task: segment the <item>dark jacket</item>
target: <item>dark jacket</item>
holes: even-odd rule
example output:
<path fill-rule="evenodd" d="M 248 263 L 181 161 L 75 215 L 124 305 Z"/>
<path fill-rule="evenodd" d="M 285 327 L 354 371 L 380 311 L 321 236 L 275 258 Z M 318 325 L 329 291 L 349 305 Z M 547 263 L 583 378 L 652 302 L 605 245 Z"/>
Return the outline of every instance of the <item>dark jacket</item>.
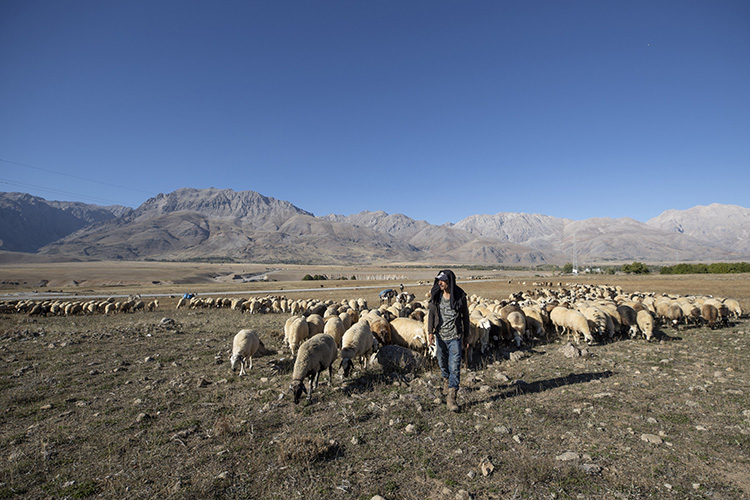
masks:
<path fill-rule="evenodd" d="M 454 273 L 450 270 L 442 270 L 437 274 L 444 273 L 448 276 L 448 283 L 451 296 L 450 303 L 451 308 L 458 312 L 458 316 L 456 323 L 456 327 L 459 334 L 462 338 L 469 333 L 469 319 L 468 302 L 466 294 L 460 287 L 456 285 L 456 278 Z M 442 322 L 439 310 L 439 303 L 441 299 L 442 292 L 440 289 L 437 278 L 435 278 L 430 294 L 428 321 L 428 332 L 434 334 L 438 332 Z"/>

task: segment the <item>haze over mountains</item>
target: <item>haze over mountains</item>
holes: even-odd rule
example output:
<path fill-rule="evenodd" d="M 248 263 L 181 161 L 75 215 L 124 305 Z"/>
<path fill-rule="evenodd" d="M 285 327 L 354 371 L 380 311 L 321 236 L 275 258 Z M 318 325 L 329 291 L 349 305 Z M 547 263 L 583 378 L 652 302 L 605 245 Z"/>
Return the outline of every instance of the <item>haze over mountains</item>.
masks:
<path fill-rule="evenodd" d="M 119 206 L 104 207 L 74 202 L 49 201 L 23 193 L 0 193 L 0 250 L 7 252 L 27 252 L 48 260 L 164 259 L 227 258 L 241 261 L 275 263 L 355 264 L 424 262 L 428 263 L 530 265 L 572 262 L 595 264 L 636 261 L 669 262 L 739 260 L 750 258 L 750 209 L 738 206 L 715 204 L 680 211 L 671 209 L 645 223 L 628 218 L 594 218 L 578 221 L 536 214 L 502 212 L 492 215 L 474 215 L 456 223 L 437 226 L 399 214 L 366 211 L 355 214 L 316 216 L 288 202 L 264 196 L 253 191 L 184 188 L 151 198 L 136 209 Z"/>

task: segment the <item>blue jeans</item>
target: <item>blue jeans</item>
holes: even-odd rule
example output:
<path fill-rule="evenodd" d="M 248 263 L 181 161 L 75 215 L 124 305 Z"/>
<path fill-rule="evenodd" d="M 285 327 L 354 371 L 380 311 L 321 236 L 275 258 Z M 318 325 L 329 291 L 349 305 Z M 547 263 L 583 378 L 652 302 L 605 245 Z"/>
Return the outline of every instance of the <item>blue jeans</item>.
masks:
<path fill-rule="evenodd" d="M 439 335 L 435 335 L 436 345 L 436 351 L 438 363 L 440 368 L 442 377 L 449 379 L 449 387 L 458 389 L 460 383 L 461 345 L 461 337 L 446 341 L 443 341 Z"/>

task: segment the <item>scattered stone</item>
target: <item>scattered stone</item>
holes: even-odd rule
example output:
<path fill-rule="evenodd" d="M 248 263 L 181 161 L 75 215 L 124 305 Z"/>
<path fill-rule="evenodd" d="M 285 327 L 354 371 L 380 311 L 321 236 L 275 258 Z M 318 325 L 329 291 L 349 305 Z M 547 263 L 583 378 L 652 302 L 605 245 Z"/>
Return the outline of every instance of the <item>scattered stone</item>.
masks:
<path fill-rule="evenodd" d="M 473 479 L 475 476 L 476 475 L 474 471 L 472 470 L 470 470 L 467 474 L 467 476 L 471 479 Z"/>
<path fill-rule="evenodd" d="M 140 423 L 144 421 L 148 420 L 152 418 L 152 416 L 144 412 L 142 412 L 137 415 L 136 420 L 137 423 Z"/>
<path fill-rule="evenodd" d="M 513 435 L 512 439 L 519 444 L 521 443 L 521 439 L 519 435 Z"/>
<path fill-rule="evenodd" d="M 664 487 L 668 490 L 671 491 L 673 488 L 673 486 L 669 483 L 664 483 Z"/>
<path fill-rule="evenodd" d="M 641 440 L 649 443 L 658 445 L 663 443 L 663 442 L 662 438 L 657 435 L 651 434 L 642 434 L 641 436 Z"/>
<path fill-rule="evenodd" d="M 371 500 L 385 500 L 385 498 L 379 495 L 376 495 L 372 497 Z"/>
<path fill-rule="evenodd" d="M 46 404 L 42 406 L 41 405 L 40 410 L 49 410 L 53 408 L 53 405 L 51 404 Z"/>
<path fill-rule="evenodd" d="M 359 439 L 356 437 L 352 437 L 351 442 L 352 444 L 356 446 L 357 445 L 360 443 Z"/>
<path fill-rule="evenodd" d="M 649 417 L 647 420 L 648 423 L 652 424 L 656 424 L 658 423 L 656 419 L 652 417 Z"/>
<path fill-rule="evenodd" d="M 408 433 L 413 433 L 415 430 L 415 426 L 412 424 L 408 424 L 405 428 L 405 432 Z"/>
<path fill-rule="evenodd" d="M 230 477 L 230 473 L 229 471 L 225 471 L 217 475 L 217 479 L 222 480 L 228 479 Z"/>
<path fill-rule="evenodd" d="M 491 388 L 489 385 L 483 385 L 479 388 L 479 392 L 482 393 L 486 393 L 490 392 Z"/>
<path fill-rule="evenodd" d="M 198 387 L 205 387 L 211 384 L 211 382 L 206 379 L 202 377 L 201 377 L 198 382 Z"/>
<path fill-rule="evenodd" d="M 701 486 L 701 484 L 699 483 L 692 483 L 692 488 L 695 490 L 699 490 Z"/>
<path fill-rule="evenodd" d="M 471 495 L 465 490 L 459 490 L 457 494 L 456 495 L 456 500 L 471 500 Z"/>
<path fill-rule="evenodd" d="M 577 460 L 581 457 L 578 453 L 571 451 L 567 451 L 562 454 L 555 457 L 555 460 L 562 461 L 568 461 Z"/>
<path fill-rule="evenodd" d="M 588 474 L 598 474 L 602 471 L 602 467 L 599 466 L 595 464 L 590 463 L 586 463 L 579 466 L 579 469 Z"/>
<path fill-rule="evenodd" d="M 499 425 L 501 426 L 497 426 L 493 429 L 495 433 L 504 434 L 510 434 L 510 430 L 505 426 L 503 425 Z"/>
<path fill-rule="evenodd" d="M 144 361 L 144 362 L 148 363 L 150 362 L 154 362 L 155 360 L 155 358 L 151 356 L 147 356 Z"/>
<path fill-rule="evenodd" d="M 581 351 L 577 348 L 571 343 L 567 343 L 559 350 L 565 357 L 570 358 L 577 358 L 581 356 Z"/>
<path fill-rule="evenodd" d="M 598 393 L 593 395 L 593 399 L 599 399 L 613 396 L 613 393 L 609 392 L 601 392 L 603 393 Z"/>
<path fill-rule="evenodd" d="M 510 361 L 515 362 L 517 362 L 529 357 L 530 357 L 530 353 L 526 351 L 515 351 L 510 353 L 509 357 Z"/>
<path fill-rule="evenodd" d="M 492 474 L 494 470 L 494 466 L 490 460 L 489 457 L 486 457 L 481 460 L 480 465 L 480 469 L 483 475 L 483 476 L 487 477 L 491 475 Z"/>
<path fill-rule="evenodd" d="M 507 374 L 499 372 L 494 375 L 495 379 L 501 382 L 502 382 L 506 383 L 510 381 L 510 379 Z"/>

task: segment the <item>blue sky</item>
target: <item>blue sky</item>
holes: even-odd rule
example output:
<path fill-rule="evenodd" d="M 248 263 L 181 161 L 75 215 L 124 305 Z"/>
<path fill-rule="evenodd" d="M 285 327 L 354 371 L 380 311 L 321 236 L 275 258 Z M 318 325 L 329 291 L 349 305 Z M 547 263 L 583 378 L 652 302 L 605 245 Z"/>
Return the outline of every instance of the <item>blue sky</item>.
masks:
<path fill-rule="evenodd" d="M 523 212 L 570 218 L 629 217 L 645 221 L 665 211 L 715 203 L 750 205 L 750 2 L 740 1 L 521 1 L 165 1 L 3 0 L 0 4 L 0 191 L 23 191 L 49 199 L 136 207 L 152 196 L 185 187 L 247 189 L 290 202 L 317 215 L 383 210 L 438 224 L 456 222 L 474 213 Z"/>

